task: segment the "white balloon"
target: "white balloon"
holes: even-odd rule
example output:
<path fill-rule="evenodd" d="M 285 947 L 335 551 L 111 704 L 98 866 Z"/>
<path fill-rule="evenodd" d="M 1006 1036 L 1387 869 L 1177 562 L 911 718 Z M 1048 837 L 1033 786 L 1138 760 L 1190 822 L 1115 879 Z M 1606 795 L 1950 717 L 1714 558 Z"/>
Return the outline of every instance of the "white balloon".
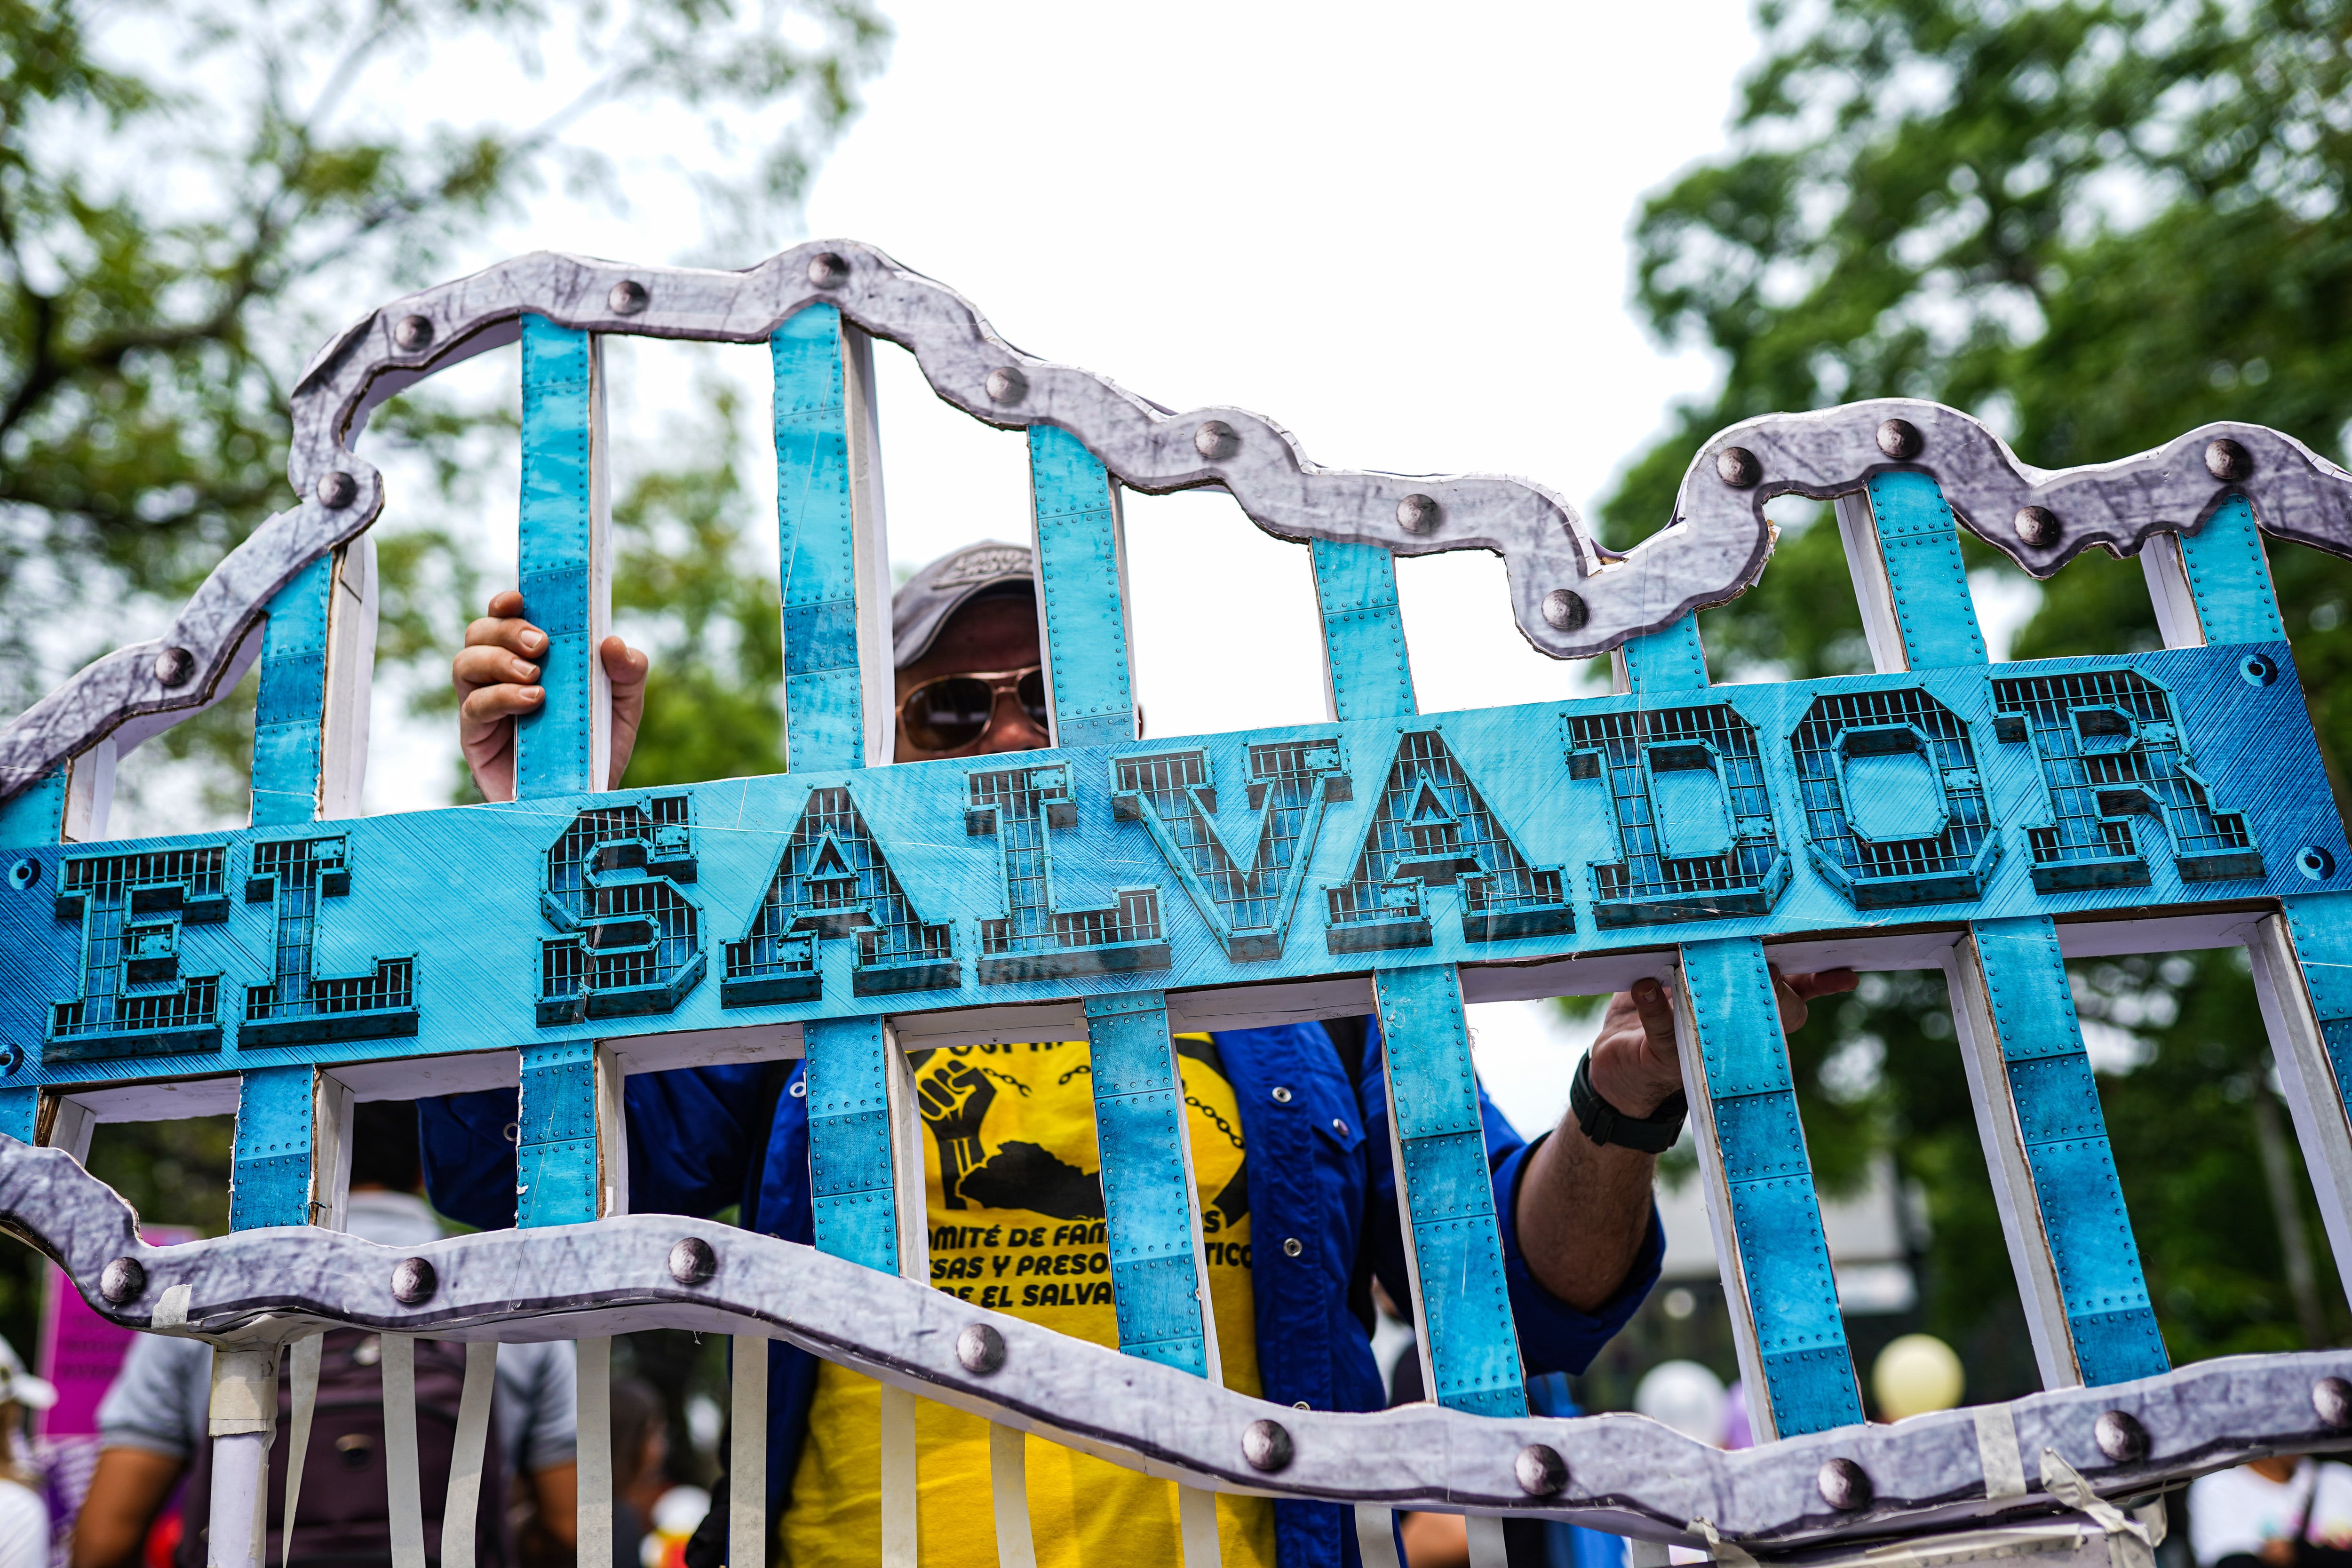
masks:
<path fill-rule="evenodd" d="M 1679 1360 L 1662 1363 L 1645 1374 L 1637 1387 L 1634 1402 L 1635 1410 L 1684 1435 L 1711 1446 L 1719 1446 L 1727 1432 L 1728 1405 L 1725 1385 L 1710 1370 L 1696 1363 Z"/>

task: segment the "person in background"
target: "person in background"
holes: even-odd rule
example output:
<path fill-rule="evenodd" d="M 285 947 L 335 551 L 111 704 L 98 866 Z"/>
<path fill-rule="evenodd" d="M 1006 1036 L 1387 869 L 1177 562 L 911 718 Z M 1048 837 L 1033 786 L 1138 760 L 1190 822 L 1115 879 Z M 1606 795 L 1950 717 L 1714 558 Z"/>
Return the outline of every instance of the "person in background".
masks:
<path fill-rule="evenodd" d="M 667 1486 L 663 1468 L 667 1457 L 665 1407 L 656 1390 L 641 1377 L 622 1377 L 612 1382 L 610 1396 L 610 1428 L 614 1451 L 613 1481 L 614 1500 L 614 1538 L 615 1568 L 641 1568 L 656 1506 Z"/>
<path fill-rule="evenodd" d="M 71 1568 L 135 1568 L 155 1521 L 207 1442 L 212 1346 L 185 1337 L 140 1334 L 99 1409 L 101 1453 L 73 1534 Z M 573 1347 L 567 1342 L 501 1346 L 493 1409 L 507 1476 L 521 1478 L 541 1524 L 569 1556 L 576 1525 Z M 415 1110 L 406 1102 L 369 1102 L 355 1108 L 347 1230 L 384 1247 L 414 1247 L 441 1238 L 441 1226 L 423 1198 Z M 323 1497 L 335 1479 L 330 1468 L 307 1462 L 303 1495 Z"/>
<path fill-rule="evenodd" d="M 2190 1549 L 2200 1568 L 2344 1568 L 2352 1563 L 2352 1468 L 2304 1456 L 2274 1456 L 2201 1477 L 2190 1484 L 2188 1495 Z"/>
<path fill-rule="evenodd" d="M 1407 1289 L 1377 1021 L 1356 1017 L 1176 1037 L 1208 1258 L 1206 1286 L 1227 1387 L 1304 1409 L 1374 1410 L 1384 1397 L 1370 1340 L 1373 1279 L 1402 1300 Z M 927 1132 L 931 1278 L 961 1297 L 1096 1343 L 1116 1345 L 1087 1039 L 919 1051 L 909 1058 Z M 1528 1143 L 1480 1093 L 1480 1116 L 1518 1344 L 1532 1372 L 1581 1369 L 1649 1292 L 1664 1246 L 1651 1197 L 1656 1152 L 1673 1142 L 1685 1111 L 1669 998 L 1647 979 L 1612 1001 L 1559 1131 Z M 897 762 L 989 759 L 1052 744 L 1034 557 L 1025 546 L 984 541 L 927 563 L 894 596 Z M 639 1073 L 625 1089 L 633 1209 L 707 1215 L 734 1205 L 745 1228 L 805 1243 L 813 1237 L 806 1083 L 799 1060 Z M 770 1358 L 768 1503 L 782 1553 L 797 1568 L 852 1568 L 880 1551 L 878 1384 L 782 1344 Z M 1025 1464 L 1039 1563 L 1179 1562 L 1175 1491 L 1165 1482 L 1033 1438 Z M 486 799 L 514 798 L 516 720 L 542 707 L 549 639 L 510 589 L 495 596 L 453 661 L 462 751 Z M 420 1102 L 432 1193 L 444 1213 L 486 1229 L 515 1224 L 515 1092 L 494 1090 Z M 990 1495 L 990 1436 L 981 1417 L 929 1403 L 919 1407 L 919 1552 L 926 1568 L 996 1568 L 993 1531 L 971 1528 L 972 1499 Z M 1329 1504 L 1219 1495 L 1216 1506 L 1225 1568 L 1340 1568 L 1357 1557 L 1352 1519 Z M 613 684 L 611 787 L 619 786 L 645 707 L 645 657 L 610 637 L 595 651 Z M 1785 1028 L 1802 1023 L 1807 998 L 1853 987 L 1851 972 L 1774 979 Z M 724 1553 L 726 1506 L 716 1500 L 687 1561 L 714 1568 Z"/>
<path fill-rule="evenodd" d="M 46 1409 L 56 1402 L 57 1391 L 47 1381 L 30 1374 L 11 1344 L 0 1338 L 0 1568 L 46 1568 L 50 1559 L 52 1532 L 48 1510 L 37 1486 L 37 1477 L 23 1460 L 27 1442 L 26 1417 L 29 1410 Z"/>

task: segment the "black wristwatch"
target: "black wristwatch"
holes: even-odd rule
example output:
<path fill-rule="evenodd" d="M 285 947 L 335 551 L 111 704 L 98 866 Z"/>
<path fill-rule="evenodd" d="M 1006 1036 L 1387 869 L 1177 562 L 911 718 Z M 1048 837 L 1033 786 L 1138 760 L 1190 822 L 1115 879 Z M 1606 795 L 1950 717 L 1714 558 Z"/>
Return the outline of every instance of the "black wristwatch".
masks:
<path fill-rule="evenodd" d="M 1591 1082 L 1589 1053 L 1579 1064 L 1571 1082 L 1570 1105 L 1580 1129 L 1595 1145 L 1619 1145 L 1655 1155 L 1671 1148 L 1679 1137 L 1689 1110 L 1686 1095 L 1677 1089 L 1646 1119 L 1626 1115 L 1601 1096 Z"/>

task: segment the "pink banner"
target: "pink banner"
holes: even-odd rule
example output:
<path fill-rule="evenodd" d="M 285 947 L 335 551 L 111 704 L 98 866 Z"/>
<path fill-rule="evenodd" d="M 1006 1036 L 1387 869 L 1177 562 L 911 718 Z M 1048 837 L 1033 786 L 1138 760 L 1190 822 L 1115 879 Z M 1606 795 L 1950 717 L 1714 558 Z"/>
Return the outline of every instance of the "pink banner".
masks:
<path fill-rule="evenodd" d="M 46 1438 L 97 1434 L 98 1405 L 121 1366 L 135 1331 L 110 1323 L 89 1306 L 62 1271 L 51 1265 L 48 1269 L 36 1373 L 57 1386 L 59 1398 L 49 1410 L 35 1413 L 36 1436 Z M 172 1246 L 194 1239 L 198 1234 L 192 1226 L 148 1226 L 141 1233 L 152 1246 Z"/>

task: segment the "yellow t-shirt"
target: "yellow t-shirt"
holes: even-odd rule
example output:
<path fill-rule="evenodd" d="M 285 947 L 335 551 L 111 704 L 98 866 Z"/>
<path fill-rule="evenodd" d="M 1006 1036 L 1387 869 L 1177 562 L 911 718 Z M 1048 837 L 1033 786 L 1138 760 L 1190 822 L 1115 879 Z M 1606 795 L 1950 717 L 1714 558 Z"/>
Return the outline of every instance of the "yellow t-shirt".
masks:
<path fill-rule="evenodd" d="M 949 1047 L 913 1056 L 916 1088 L 924 1120 L 931 1278 L 940 1289 L 1097 1344 L 1117 1346 L 1087 1041 Z M 789 1568 L 868 1568 L 880 1558 L 878 1384 L 824 1362 L 781 1535 Z M 1129 1568 L 1181 1563 L 1174 1485 L 1030 1436 L 1026 1442 L 1026 1489 L 1039 1568 Z M 1246 1176 L 1239 1109 L 1206 1035 L 1177 1039 L 1224 1384 L 1253 1397 L 1260 1393 L 1254 1332 Z M 918 1401 L 918 1543 L 923 1568 L 997 1568 L 986 1421 L 929 1401 Z M 1271 1501 L 1219 1495 L 1216 1510 L 1223 1568 L 1273 1568 L 1276 1550 Z"/>

